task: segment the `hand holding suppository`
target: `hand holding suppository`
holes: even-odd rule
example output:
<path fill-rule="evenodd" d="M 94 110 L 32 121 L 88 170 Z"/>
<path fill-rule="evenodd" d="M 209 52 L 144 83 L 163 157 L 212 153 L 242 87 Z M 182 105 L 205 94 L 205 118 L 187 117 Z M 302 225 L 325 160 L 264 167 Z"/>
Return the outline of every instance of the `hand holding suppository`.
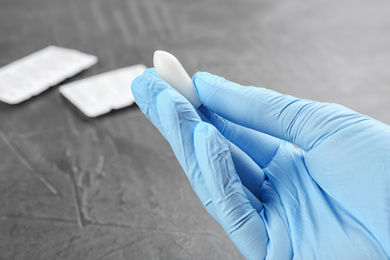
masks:
<path fill-rule="evenodd" d="M 199 198 L 209 213 L 220 223 L 242 254 L 249 259 L 390 259 L 390 126 L 337 104 L 331 104 L 299 99 L 263 88 L 243 86 L 205 72 L 196 73 L 192 79 L 201 104 L 198 109 L 158 75 L 154 69 L 149 69 L 132 83 L 132 89 L 136 102 L 145 114 L 167 139 Z M 289 143 L 296 144 L 300 149 Z"/>

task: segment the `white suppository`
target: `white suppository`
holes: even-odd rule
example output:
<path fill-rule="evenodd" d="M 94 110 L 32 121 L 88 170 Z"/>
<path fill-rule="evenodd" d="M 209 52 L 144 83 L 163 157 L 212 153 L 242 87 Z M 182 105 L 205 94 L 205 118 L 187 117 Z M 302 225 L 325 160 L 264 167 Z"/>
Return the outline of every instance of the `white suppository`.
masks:
<path fill-rule="evenodd" d="M 187 99 L 193 105 L 197 108 L 201 105 L 201 101 L 199 99 L 194 86 L 192 80 L 181 64 L 176 57 L 169 53 L 161 50 L 155 51 L 153 60 L 154 66 L 159 76 L 167 82 Z"/>

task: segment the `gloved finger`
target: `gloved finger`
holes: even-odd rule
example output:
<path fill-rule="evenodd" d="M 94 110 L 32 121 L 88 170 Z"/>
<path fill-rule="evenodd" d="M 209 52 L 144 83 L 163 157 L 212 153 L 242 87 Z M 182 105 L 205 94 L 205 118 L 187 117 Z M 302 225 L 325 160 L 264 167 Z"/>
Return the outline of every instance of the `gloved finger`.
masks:
<path fill-rule="evenodd" d="M 131 86 L 133 95 L 137 104 L 141 110 L 145 115 L 157 128 L 161 133 L 165 136 L 159 117 L 157 113 L 156 104 L 156 98 L 163 90 L 168 89 L 173 89 L 170 85 L 159 77 L 156 72 L 154 68 L 146 70 L 143 74 L 134 79 Z"/>
<path fill-rule="evenodd" d="M 144 74 L 133 81 L 132 88 L 137 104 L 151 122 L 155 125 L 169 142 L 169 137 L 164 133 L 166 132 L 162 124 L 167 124 L 172 121 L 161 119 L 157 111 L 165 112 L 167 108 L 163 106 L 159 109 L 157 106 L 157 98 L 162 91 L 169 89 L 176 92 L 171 86 L 161 79 L 153 68 L 145 71 Z M 264 179 L 264 174 L 261 169 L 242 152 L 241 153 L 237 147 L 234 153 L 235 162 L 241 170 L 244 182 L 254 194 L 258 197 L 260 188 Z M 212 214 L 213 208 L 210 202 L 209 196 L 205 195 L 202 190 L 199 191 L 194 187 L 196 193 L 197 193 L 205 207 L 214 218 L 216 214 Z M 186 121 L 186 116 L 182 115 L 182 119 Z M 191 105 L 188 109 L 194 109 Z M 190 179 L 191 184 L 195 182 Z M 201 187 L 205 187 L 205 185 L 198 185 Z M 201 121 L 198 117 L 197 121 Z M 185 103 L 187 100 L 183 99 Z M 176 113 L 175 110 L 172 115 Z"/>
<path fill-rule="evenodd" d="M 232 158 L 238 175 L 241 181 L 246 189 L 246 191 L 251 192 L 252 197 L 256 198 L 258 200 L 260 197 L 260 189 L 266 177 L 264 172 L 260 166 L 247 154 L 238 147 L 232 142 L 228 139 L 228 143 Z M 213 123 L 207 118 L 210 118 L 210 114 L 215 115 L 215 117 L 219 117 L 213 113 L 208 111 L 203 105 L 196 110 L 201 118 L 203 122 Z M 258 210 L 256 201 L 253 201 L 250 199 L 252 206 Z M 223 134 L 228 131 L 222 131 Z M 249 142 L 253 142 L 250 139 Z"/>
<path fill-rule="evenodd" d="M 157 70 L 156 72 L 155 68 L 151 67 L 153 68 L 149 68 L 145 70 L 143 74 L 149 74 L 158 75 Z"/>
<path fill-rule="evenodd" d="M 231 157 L 229 148 L 225 138 L 211 125 L 201 121 L 196 127 L 194 133 L 195 152 L 201 169 L 204 180 L 212 200 L 221 225 L 244 256 L 249 259 L 265 259 L 268 238 L 264 222 L 257 212 L 251 205 L 243 189 L 242 183 L 238 177 Z"/>
<path fill-rule="evenodd" d="M 271 162 L 280 146 L 281 140 L 272 136 L 256 131 L 252 129 L 235 124 L 209 110 L 206 107 L 202 106 L 198 108 L 207 119 L 212 124 L 219 130 L 222 135 L 237 146 L 250 157 L 254 161 L 261 167 L 264 168 Z"/>
<path fill-rule="evenodd" d="M 201 121 L 192 105 L 177 92 L 173 90 L 164 90 L 157 98 L 157 108 L 160 120 L 165 123 L 162 124 L 167 139 L 186 174 L 194 190 L 197 194 L 203 204 L 208 211 L 213 211 L 210 201 L 210 197 L 205 186 L 203 178 L 200 174 L 200 167 L 194 157 L 194 146 L 192 137 L 193 131 L 197 123 Z M 260 167 L 255 163 L 244 153 L 238 148 L 232 144 L 230 144 L 232 156 L 236 167 L 241 174 L 240 177 L 245 185 L 248 187 L 247 191 L 252 205 L 259 212 L 262 208 L 261 204 L 258 199 L 261 186 L 265 178 L 264 174 Z M 211 213 L 212 216 L 218 221 L 217 217 Z"/>
<path fill-rule="evenodd" d="M 233 160 L 239 176 L 242 182 L 255 197 L 259 199 L 259 194 L 261 186 L 265 179 L 265 175 L 262 169 L 246 154 L 233 144 L 229 142 L 229 146 L 231 150 Z M 183 113 L 184 110 L 177 104 L 175 113 L 177 113 L 178 119 L 176 120 L 180 121 L 182 126 L 185 126 L 188 119 L 188 113 L 185 112 Z M 177 99 L 185 103 L 187 101 L 179 94 L 172 94 L 177 95 Z M 187 106 L 187 109 L 197 111 L 191 106 Z M 200 122 L 201 121 L 199 118 L 195 118 Z M 167 121 L 160 118 L 162 121 L 167 122 Z M 174 100 L 173 103 L 177 103 Z"/>
<path fill-rule="evenodd" d="M 204 106 L 232 122 L 273 136 L 288 141 L 297 145 L 307 151 L 319 143 L 325 138 L 332 134 L 361 120 L 363 116 L 351 110 L 339 105 L 322 103 L 309 100 L 303 100 L 288 95 L 284 95 L 268 89 L 253 87 L 242 86 L 206 72 L 199 72 L 194 75 L 193 79 L 198 95 Z"/>
<path fill-rule="evenodd" d="M 171 135 L 167 135 L 165 130 L 163 124 L 174 125 L 175 121 L 163 119 L 161 121 L 158 111 L 159 111 L 163 114 L 169 114 L 169 106 L 165 106 L 163 102 L 160 103 L 160 107 L 158 108 L 157 99 L 164 90 L 168 90 L 175 91 L 170 85 L 160 78 L 154 69 L 148 69 L 140 76 L 133 80 L 132 87 L 132 91 L 138 106 L 146 116 L 158 129 L 168 141 L 172 140 Z M 217 221 L 217 218 L 207 190 L 203 182 L 203 178 L 201 177 L 196 180 L 200 185 L 193 186 L 194 190 L 211 216 L 213 216 Z M 196 162 L 195 154 L 193 156 L 186 154 L 181 155 L 176 150 L 179 161 L 183 162 L 183 158 L 188 156 L 188 160 Z M 194 176 L 200 176 L 199 172 L 190 174 Z M 191 165 L 193 169 L 199 167 Z M 186 172 L 189 170 L 183 167 Z M 171 114 L 175 115 L 176 113 Z"/>
<path fill-rule="evenodd" d="M 263 209 L 264 208 L 262 202 L 257 198 L 254 195 L 250 190 L 243 185 L 242 187 L 245 194 L 251 206 L 255 209 L 257 213 L 260 213 Z"/>
<path fill-rule="evenodd" d="M 162 124 L 161 125 L 165 134 L 165 137 L 170 144 L 173 151 L 188 178 L 193 189 L 209 213 L 218 221 L 216 214 L 207 189 L 196 157 L 193 139 L 193 132 L 196 125 L 201 121 L 193 106 L 180 94 L 176 91 L 172 89 L 165 89 L 157 96 L 156 103 L 156 112 Z"/>
<path fill-rule="evenodd" d="M 234 144 L 228 141 L 229 148 L 234 165 L 237 173 L 242 183 L 254 196 L 258 201 L 260 197 L 260 189 L 266 177 L 263 171 L 250 157 Z M 256 205 L 251 203 L 254 207 Z"/>

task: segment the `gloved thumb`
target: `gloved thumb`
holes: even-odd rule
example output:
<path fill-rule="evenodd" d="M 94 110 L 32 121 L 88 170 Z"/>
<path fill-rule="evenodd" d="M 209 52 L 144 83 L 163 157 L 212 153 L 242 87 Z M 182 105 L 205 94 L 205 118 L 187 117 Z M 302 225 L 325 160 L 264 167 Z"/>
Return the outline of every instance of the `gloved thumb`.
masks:
<path fill-rule="evenodd" d="M 231 82 L 221 77 L 205 72 L 198 72 L 193 76 L 193 81 L 199 97 L 203 105 L 210 110 L 227 119 L 235 123 L 273 136 L 295 144 L 305 150 L 309 150 L 318 144 L 320 141 L 338 131 L 358 122 L 367 117 L 340 105 L 334 104 L 324 103 L 300 99 L 292 96 L 286 95 L 267 89 L 258 87 L 242 86 L 236 83 Z"/>

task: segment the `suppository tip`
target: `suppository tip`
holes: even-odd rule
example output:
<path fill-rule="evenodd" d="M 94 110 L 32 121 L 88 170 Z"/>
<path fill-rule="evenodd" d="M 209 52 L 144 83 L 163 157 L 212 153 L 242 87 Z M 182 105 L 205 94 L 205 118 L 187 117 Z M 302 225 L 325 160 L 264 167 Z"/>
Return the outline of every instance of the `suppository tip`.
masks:
<path fill-rule="evenodd" d="M 187 99 L 191 104 L 197 108 L 201 105 L 201 101 L 200 101 L 196 92 L 195 87 L 192 80 L 179 61 L 176 57 L 169 53 L 161 50 L 157 50 L 154 54 L 153 60 L 154 66 L 159 76 L 167 82 Z"/>

